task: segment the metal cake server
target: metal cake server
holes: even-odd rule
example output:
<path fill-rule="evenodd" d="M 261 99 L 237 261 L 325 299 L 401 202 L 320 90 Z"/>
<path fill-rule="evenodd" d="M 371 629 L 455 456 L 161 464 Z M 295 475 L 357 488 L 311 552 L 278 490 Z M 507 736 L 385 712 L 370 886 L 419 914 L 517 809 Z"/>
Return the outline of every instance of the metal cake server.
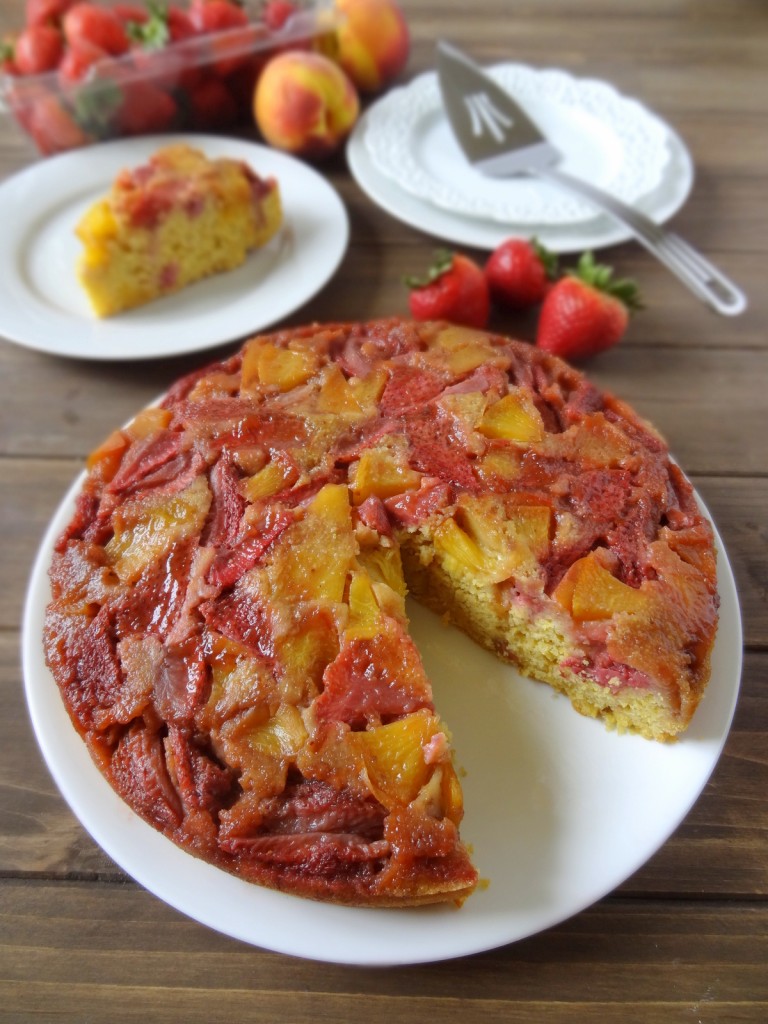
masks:
<path fill-rule="evenodd" d="M 678 235 L 658 225 L 644 214 L 584 180 L 558 169 L 562 155 L 514 99 L 468 57 L 449 43 L 440 40 L 437 47 L 438 77 L 447 116 L 459 144 L 469 162 L 480 172 L 491 177 L 533 175 L 576 193 L 629 228 L 638 240 L 697 296 L 722 315 L 735 316 L 747 308 L 747 297 L 730 279 Z"/>

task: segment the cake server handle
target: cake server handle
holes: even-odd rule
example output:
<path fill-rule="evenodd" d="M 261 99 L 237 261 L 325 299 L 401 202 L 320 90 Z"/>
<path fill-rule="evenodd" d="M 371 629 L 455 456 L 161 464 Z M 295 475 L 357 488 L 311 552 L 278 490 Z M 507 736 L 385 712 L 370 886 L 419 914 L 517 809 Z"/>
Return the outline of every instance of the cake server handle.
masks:
<path fill-rule="evenodd" d="M 721 315 L 738 316 L 747 308 L 748 302 L 745 293 L 722 272 L 680 236 L 658 225 L 642 213 L 580 178 L 575 177 L 553 166 L 530 168 L 538 177 L 576 193 L 587 199 L 630 229 L 639 241 L 695 294 Z"/>

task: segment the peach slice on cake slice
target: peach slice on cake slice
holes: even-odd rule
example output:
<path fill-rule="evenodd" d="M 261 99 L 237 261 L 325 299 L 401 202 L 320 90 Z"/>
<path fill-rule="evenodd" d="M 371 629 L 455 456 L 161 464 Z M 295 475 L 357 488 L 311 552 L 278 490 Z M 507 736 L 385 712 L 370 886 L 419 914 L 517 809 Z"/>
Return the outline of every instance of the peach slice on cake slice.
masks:
<path fill-rule="evenodd" d="M 523 388 L 517 388 L 488 406 L 477 428 L 479 432 L 489 439 L 499 439 L 527 443 L 540 442 L 545 435 L 544 425 L 540 415 L 534 404 Z"/>
<path fill-rule="evenodd" d="M 457 377 L 466 375 L 486 363 L 498 361 L 498 354 L 491 345 L 486 333 L 468 327 L 457 325 L 451 325 L 441 329 L 435 340 L 434 354 L 432 361 L 438 362 L 440 366 L 445 366 Z"/>
<path fill-rule="evenodd" d="M 309 380 L 315 373 L 318 367 L 318 358 L 313 352 L 302 349 L 295 350 L 278 346 L 263 339 L 258 338 L 247 344 L 244 351 L 241 375 L 242 387 L 247 390 L 251 385 L 260 385 L 273 386 L 282 392 L 288 391 Z"/>
<path fill-rule="evenodd" d="M 436 530 L 434 537 L 436 548 L 467 570 L 481 575 L 489 582 L 500 582 L 522 571 L 528 574 L 536 570 L 540 561 L 549 553 L 550 539 L 551 510 L 548 506 L 522 505 L 505 509 L 501 499 L 493 495 L 480 498 L 469 497 L 462 501 L 454 518 L 444 520 Z"/>
<path fill-rule="evenodd" d="M 361 751 L 371 791 L 388 809 L 410 803 L 428 781 L 434 769 L 425 756 L 425 748 L 442 729 L 440 721 L 435 715 L 426 710 L 419 710 L 394 721 L 354 734 Z"/>
<path fill-rule="evenodd" d="M 345 637 L 351 639 L 370 639 L 382 632 L 384 621 L 372 584 L 370 576 L 365 571 L 354 571 L 351 576 L 348 601 L 349 607 L 349 619 L 345 633 Z"/>
<path fill-rule="evenodd" d="M 599 562 L 594 551 L 571 565 L 553 593 L 554 600 L 578 621 L 609 619 L 620 613 L 636 613 L 644 608 L 648 599 L 644 591 L 632 587 L 618 579 Z"/>
<path fill-rule="evenodd" d="M 356 551 L 347 486 L 342 484 L 326 484 L 311 501 L 301 518 L 282 533 L 267 568 L 268 584 L 274 595 L 282 601 L 338 604 L 343 601 L 348 577 Z"/>
<path fill-rule="evenodd" d="M 244 497 L 251 503 L 271 497 L 291 486 L 299 478 L 299 470 L 287 456 L 281 457 L 281 453 L 277 453 L 271 460 L 254 474 L 242 481 L 241 490 Z"/>
<path fill-rule="evenodd" d="M 175 543 L 197 534 L 202 528 L 211 503 L 211 493 L 205 477 L 197 477 L 190 485 L 178 494 L 130 498 L 113 515 L 114 535 L 105 547 L 108 560 L 122 582 L 133 583 L 148 564 L 168 550 Z"/>
<path fill-rule="evenodd" d="M 421 481 L 421 474 L 411 469 L 403 456 L 395 448 L 382 446 L 363 450 L 355 470 L 351 491 L 354 503 L 359 506 L 367 497 L 373 496 L 383 499 L 395 496 L 405 491 L 418 489 Z"/>

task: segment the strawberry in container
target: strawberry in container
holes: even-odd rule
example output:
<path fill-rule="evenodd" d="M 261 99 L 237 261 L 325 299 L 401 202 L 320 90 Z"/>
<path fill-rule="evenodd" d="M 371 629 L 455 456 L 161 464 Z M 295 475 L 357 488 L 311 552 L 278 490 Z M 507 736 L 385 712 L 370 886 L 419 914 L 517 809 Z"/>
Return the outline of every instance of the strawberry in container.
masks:
<path fill-rule="evenodd" d="M 275 1 L 195 0 L 173 3 L 151 0 L 135 3 L 102 3 L 89 0 L 27 0 L 25 25 L 4 36 L 0 51 L 0 104 L 9 110 L 45 155 L 105 139 L 141 134 L 182 130 L 225 130 L 239 123 L 251 124 L 253 89 L 262 67 L 271 54 L 288 46 L 311 46 L 331 22 L 324 3 L 301 4 Z"/>

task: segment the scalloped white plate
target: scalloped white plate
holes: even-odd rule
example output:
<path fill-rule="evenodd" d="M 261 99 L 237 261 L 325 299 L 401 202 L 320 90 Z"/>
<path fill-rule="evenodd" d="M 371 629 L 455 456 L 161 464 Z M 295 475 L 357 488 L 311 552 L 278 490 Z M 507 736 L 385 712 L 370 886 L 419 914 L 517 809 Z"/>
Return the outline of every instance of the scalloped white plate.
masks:
<path fill-rule="evenodd" d="M 349 231 L 346 210 L 338 194 L 319 173 L 300 161 L 265 146 L 225 136 L 143 136 L 105 143 L 42 160 L 0 184 L 0 219 L 3 241 L 0 251 L 0 333 L 19 345 L 57 355 L 96 360 L 132 360 L 165 357 L 207 349 L 262 329 L 294 311 L 321 289 L 335 272 L 347 248 Z M 73 230 L 88 206 L 107 191 L 119 170 L 142 163 L 163 144 L 184 139 L 213 157 L 226 156 L 244 160 L 261 176 L 275 176 L 280 186 L 285 220 L 279 232 L 267 245 L 252 252 L 240 268 L 198 282 L 174 294 L 101 321 L 91 312 L 87 298 L 76 277 L 75 266 L 80 247 Z"/>
<path fill-rule="evenodd" d="M 370 108 L 363 142 L 376 169 L 414 197 L 455 214 L 504 223 L 566 225 L 594 218 L 594 205 L 550 184 L 526 177 L 492 179 L 475 170 L 463 156 L 445 116 L 436 72 L 427 72 L 401 88 L 391 91 Z M 630 204 L 659 185 L 670 157 L 667 125 L 638 101 L 624 96 L 608 83 L 590 79 L 578 79 L 558 69 L 534 69 L 520 64 L 504 64 L 489 68 L 489 75 L 513 95 L 564 155 L 560 167 L 577 177 L 581 177 Z"/>
<path fill-rule="evenodd" d="M 605 214 L 595 216 L 590 220 L 564 225 L 503 223 L 460 215 L 422 200 L 399 187 L 395 182 L 379 172 L 371 159 L 364 141 L 368 115 L 364 112 L 347 144 L 347 158 L 350 170 L 357 183 L 370 199 L 393 216 L 412 227 L 455 244 L 491 250 L 511 236 L 535 237 L 552 252 L 575 253 L 621 243 L 633 237 L 626 227 Z M 689 195 L 694 182 L 694 170 L 690 154 L 681 139 L 669 128 L 668 144 L 671 158 L 657 187 L 640 198 L 635 205 L 658 223 L 664 223 L 680 209 Z"/>
<path fill-rule="evenodd" d="M 576 914 L 620 885 L 663 845 L 696 801 L 716 764 L 727 736 L 739 690 L 742 644 L 738 600 L 728 559 L 718 537 L 721 614 L 707 693 L 683 739 L 668 745 L 608 732 L 601 723 L 578 715 L 563 696 L 523 678 L 423 608 L 410 605 L 411 629 L 433 683 L 436 703 L 451 728 L 459 765 L 464 771 L 465 818 L 461 828 L 482 878 L 488 881 L 458 909 L 451 905 L 399 910 L 371 910 L 328 905 L 259 888 L 191 856 L 140 819 L 107 784 L 71 723 L 42 653 L 43 614 L 50 597 L 48 571 L 55 541 L 71 517 L 82 476 L 67 493 L 46 534 L 32 572 L 24 614 L 22 650 L 27 703 L 39 745 L 61 793 L 88 832 L 121 867 L 156 896 L 197 921 L 246 943 L 310 959 L 351 964 L 388 965 L 435 961 L 472 954 L 525 938 Z"/>

